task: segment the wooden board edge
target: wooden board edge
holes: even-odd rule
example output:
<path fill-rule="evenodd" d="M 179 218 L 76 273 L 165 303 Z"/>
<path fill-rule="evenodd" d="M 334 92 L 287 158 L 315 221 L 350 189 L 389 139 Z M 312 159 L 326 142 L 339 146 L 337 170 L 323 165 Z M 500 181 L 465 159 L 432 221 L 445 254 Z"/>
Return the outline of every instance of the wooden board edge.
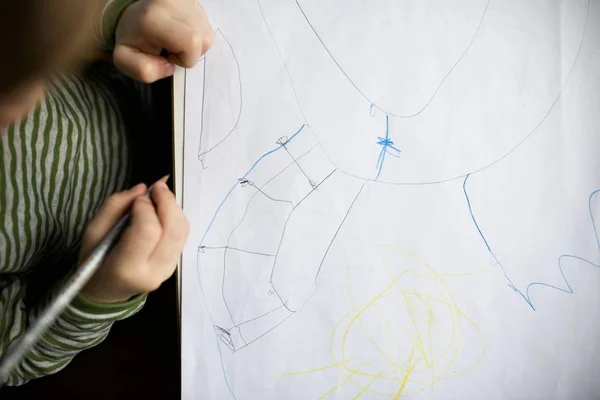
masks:
<path fill-rule="evenodd" d="M 176 198 L 179 205 L 183 208 L 183 156 L 185 120 L 184 121 L 185 103 L 185 76 L 186 70 L 178 66 L 173 76 L 172 93 L 173 137 L 173 184 Z M 177 310 L 179 329 L 181 328 L 181 269 L 182 261 L 180 257 L 176 271 L 176 282 Z"/>

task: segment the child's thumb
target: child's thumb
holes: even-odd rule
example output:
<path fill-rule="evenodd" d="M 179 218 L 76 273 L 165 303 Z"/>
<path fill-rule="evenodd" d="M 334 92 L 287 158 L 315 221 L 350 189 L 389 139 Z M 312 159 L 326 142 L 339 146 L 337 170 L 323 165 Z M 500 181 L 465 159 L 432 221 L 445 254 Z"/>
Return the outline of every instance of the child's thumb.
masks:
<path fill-rule="evenodd" d="M 172 75 L 176 67 L 165 58 L 158 55 L 154 55 L 146 53 L 136 48 L 125 45 L 117 45 L 113 54 L 113 60 L 118 69 L 126 75 L 132 78 L 145 83 L 151 83 Z"/>

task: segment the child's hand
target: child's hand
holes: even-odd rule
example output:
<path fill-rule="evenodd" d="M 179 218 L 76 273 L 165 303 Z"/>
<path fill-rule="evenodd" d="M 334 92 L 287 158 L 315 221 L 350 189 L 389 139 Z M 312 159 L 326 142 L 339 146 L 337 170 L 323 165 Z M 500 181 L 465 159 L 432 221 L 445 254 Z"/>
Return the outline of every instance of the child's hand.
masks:
<path fill-rule="evenodd" d="M 123 233 L 122 237 L 109 254 L 105 262 L 85 286 L 81 293 L 93 301 L 103 303 L 123 302 L 138 294 L 154 291 L 172 275 L 187 238 L 189 225 L 173 194 L 164 183 L 158 182 L 152 190 L 152 201 L 143 197 L 146 189 L 145 185 L 139 185 L 130 190 L 113 195 L 104 204 L 97 215 L 89 224 L 85 233 L 81 254 L 81 259 L 87 256 L 113 226 L 131 207 L 132 215 L 130 225 Z"/>
<path fill-rule="evenodd" d="M 166 77 L 172 75 L 175 68 L 174 64 L 187 68 L 193 67 L 213 43 L 213 33 L 204 10 L 197 0 L 139 0 L 134 3 L 123 13 L 116 30 L 116 41 L 113 57 L 115 65 L 126 75 L 143 82 L 150 83 Z M 161 57 L 160 53 L 164 48 L 169 54 L 168 58 Z"/>

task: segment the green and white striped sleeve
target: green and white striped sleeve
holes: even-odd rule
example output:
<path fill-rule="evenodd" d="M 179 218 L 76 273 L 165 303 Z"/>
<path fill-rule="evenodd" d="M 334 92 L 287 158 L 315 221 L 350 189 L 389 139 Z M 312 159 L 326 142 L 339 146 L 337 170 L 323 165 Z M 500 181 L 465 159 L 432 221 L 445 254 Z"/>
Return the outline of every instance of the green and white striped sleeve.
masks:
<path fill-rule="evenodd" d="M 109 52 L 113 50 L 115 43 L 115 33 L 117 25 L 123 13 L 135 0 L 106 0 L 102 11 L 101 18 L 96 27 L 96 38 L 102 49 Z"/>
<path fill-rule="evenodd" d="M 105 72 L 83 78 L 72 76 L 65 76 L 50 84 L 46 96 L 37 109 L 5 130 L 0 129 L 0 355 L 25 332 L 26 328 L 39 314 L 53 294 L 42 295 L 52 288 L 41 291 L 35 286 L 40 282 L 45 283 L 46 279 L 35 279 L 41 274 L 53 274 L 57 280 L 71 269 L 76 258 L 85 227 L 107 197 L 130 186 L 131 160 L 126 127 Z M 146 295 L 139 295 L 121 304 L 96 304 L 79 295 L 29 353 L 24 361 L 10 377 L 8 385 L 20 385 L 32 379 L 57 372 L 66 366 L 76 354 L 98 344 L 105 338 L 114 322 L 129 317 L 142 308 Z M 47 301 L 38 301 L 35 297 L 39 295 Z"/>
<path fill-rule="evenodd" d="M 144 303 L 146 296 L 142 295 L 137 296 L 125 303 L 113 304 L 96 304 L 79 295 L 46 333 L 42 337 L 33 349 L 28 353 L 23 361 L 12 373 L 7 384 L 13 386 L 22 384 L 33 379 L 58 372 L 65 367 L 80 351 L 93 347 L 100 343 L 106 338 L 113 323 L 128 317 L 138 311 Z M 43 304 L 33 310 L 28 310 L 23 303 L 26 286 L 19 280 L 14 280 L 12 284 L 4 288 L 0 295 L 0 301 L 2 313 L 1 331 L 6 331 L 2 341 L 2 349 L 5 349 L 22 335 L 26 326 L 34 320 L 43 308 Z"/>

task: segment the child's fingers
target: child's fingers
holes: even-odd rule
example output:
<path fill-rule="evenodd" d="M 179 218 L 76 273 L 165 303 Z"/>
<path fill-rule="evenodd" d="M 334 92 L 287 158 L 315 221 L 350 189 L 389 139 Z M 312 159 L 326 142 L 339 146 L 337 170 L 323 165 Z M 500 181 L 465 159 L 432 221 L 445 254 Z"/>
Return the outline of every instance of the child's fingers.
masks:
<path fill-rule="evenodd" d="M 193 67 L 198 61 L 204 52 L 208 50 L 212 44 L 214 35 L 203 9 L 194 7 L 187 13 L 182 13 L 176 9 L 166 10 L 156 7 L 146 13 L 141 25 L 141 34 L 145 42 L 154 48 L 158 55 L 163 48 L 176 57 L 170 57 L 170 61 L 187 68 Z"/>
<path fill-rule="evenodd" d="M 151 265 L 162 270 L 157 273 L 164 273 L 163 279 L 167 279 L 172 274 L 175 267 L 177 259 L 180 255 L 186 242 L 189 230 L 189 224 L 183 212 L 177 203 L 173 194 L 164 183 L 157 183 L 153 189 L 152 194 L 152 198 L 156 206 L 157 214 L 162 227 L 162 236 L 160 241 L 151 256 L 150 261 Z"/>
<path fill-rule="evenodd" d="M 178 51 L 169 51 L 168 61 L 173 64 L 186 68 L 191 68 L 196 65 L 204 53 L 210 49 L 214 41 L 214 35 L 213 31 L 208 31 L 202 34 L 193 33 L 192 36 L 183 38 L 186 43 L 179 47 L 184 50 Z"/>
<path fill-rule="evenodd" d="M 129 190 L 114 194 L 106 200 L 93 220 L 89 223 L 85 233 L 84 243 L 88 246 L 93 246 L 97 244 L 119 220 L 128 210 L 134 200 L 145 193 L 147 187 L 143 184 L 140 184 Z"/>
<path fill-rule="evenodd" d="M 124 232 L 115 250 L 121 256 L 124 261 L 124 265 L 136 265 L 146 263 L 148 259 L 161 239 L 162 233 L 162 228 L 154 206 L 150 200 L 145 197 L 139 197 L 134 202 L 131 213 L 131 221 L 129 226 Z"/>
<path fill-rule="evenodd" d="M 198 61 L 205 50 L 205 35 L 197 30 L 182 24 L 175 20 L 163 18 L 155 26 L 149 27 L 145 34 L 148 42 L 160 49 L 166 49 L 169 53 L 177 55 L 176 59 L 172 59 L 172 61 L 180 60 L 183 64 L 180 66 L 189 68 L 194 66 Z"/>
<path fill-rule="evenodd" d="M 115 65 L 125 74 L 135 79 L 145 83 L 152 83 L 156 81 L 172 75 L 175 70 L 175 66 L 165 58 L 158 55 L 149 54 L 137 48 L 125 45 L 117 45 L 113 55 Z"/>

